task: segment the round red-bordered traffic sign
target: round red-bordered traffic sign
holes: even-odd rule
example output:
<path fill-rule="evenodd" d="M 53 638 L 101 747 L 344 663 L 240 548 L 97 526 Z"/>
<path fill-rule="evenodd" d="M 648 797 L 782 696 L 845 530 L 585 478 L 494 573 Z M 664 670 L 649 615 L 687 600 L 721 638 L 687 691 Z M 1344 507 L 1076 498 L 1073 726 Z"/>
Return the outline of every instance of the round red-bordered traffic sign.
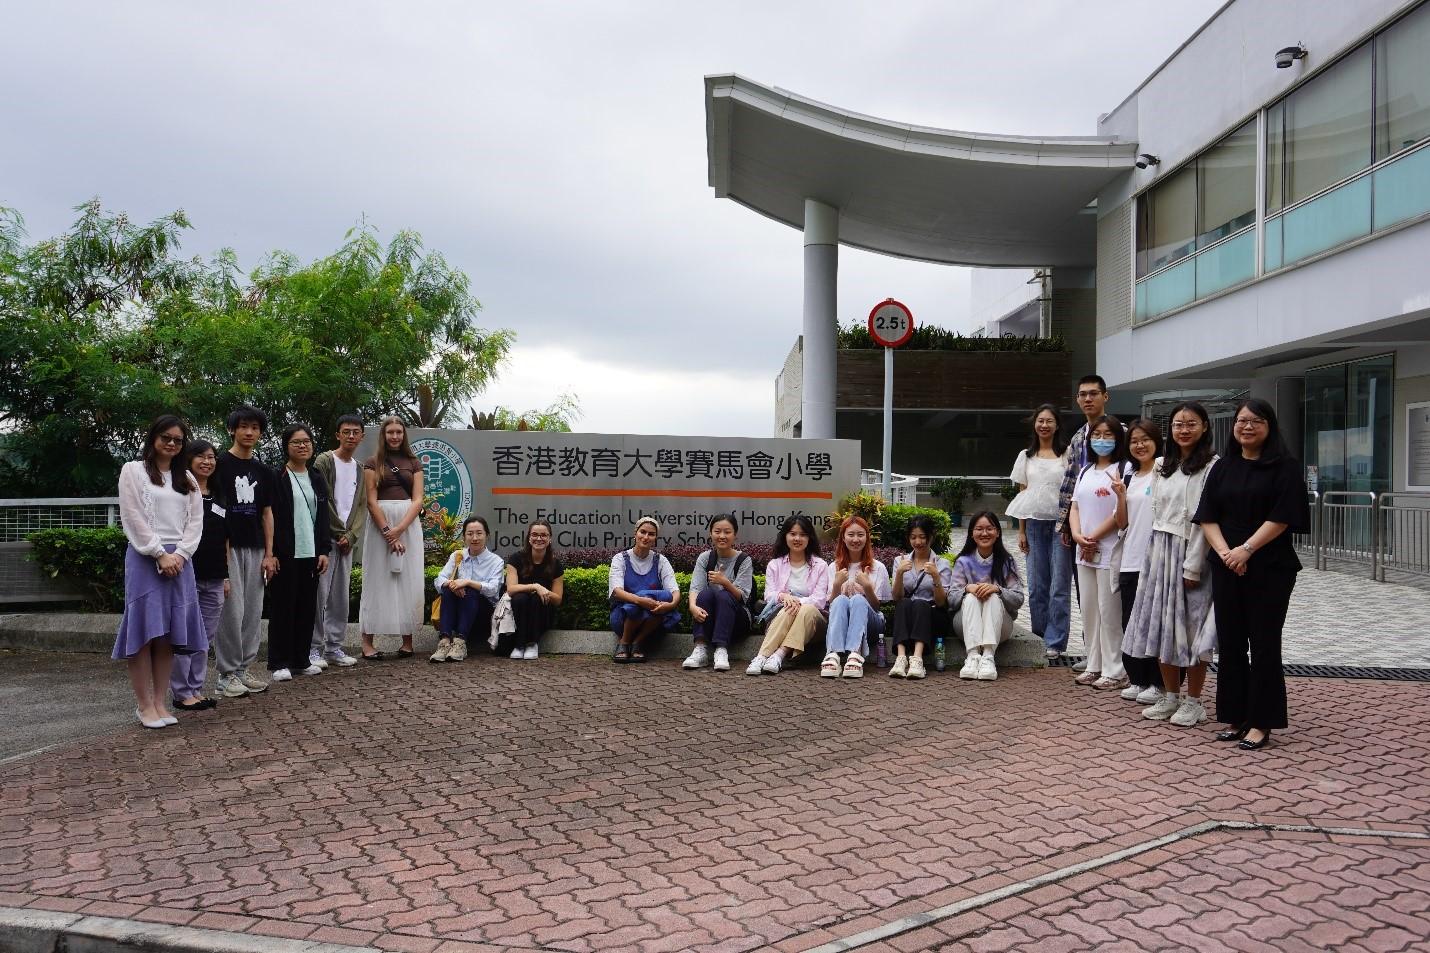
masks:
<path fill-rule="evenodd" d="M 875 343 L 887 348 L 896 348 L 903 345 L 912 337 L 915 327 L 913 317 L 909 307 L 889 297 L 875 306 L 871 311 L 868 318 L 868 330 Z"/>

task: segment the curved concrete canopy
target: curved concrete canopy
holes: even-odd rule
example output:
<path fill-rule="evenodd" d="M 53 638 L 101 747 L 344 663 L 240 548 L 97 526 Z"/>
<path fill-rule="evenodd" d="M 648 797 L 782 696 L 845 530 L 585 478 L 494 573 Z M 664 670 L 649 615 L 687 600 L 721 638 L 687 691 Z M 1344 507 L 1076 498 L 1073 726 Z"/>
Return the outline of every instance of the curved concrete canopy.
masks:
<path fill-rule="evenodd" d="M 1138 143 L 1099 137 L 1013 137 L 961 132 L 895 123 L 842 110 L 731 74 L 705 77 L 709 182 L 716 193 L 793 227 L 803 228 L 805 198 L 817 199 L 839 209 L 840 243 L 908 259 L 979 266 L 1092 266 L 1095 262 L 1095 210 L 1091 205 L 1102 186 L 1133 168 Z"/>

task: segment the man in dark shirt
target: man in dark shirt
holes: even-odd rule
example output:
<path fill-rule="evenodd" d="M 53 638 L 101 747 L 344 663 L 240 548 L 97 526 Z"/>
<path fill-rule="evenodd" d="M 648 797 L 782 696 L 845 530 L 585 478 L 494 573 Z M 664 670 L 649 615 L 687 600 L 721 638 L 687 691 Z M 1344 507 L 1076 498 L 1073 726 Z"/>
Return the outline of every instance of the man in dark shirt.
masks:
<path fill-rule="evenodd" d="M 230 593 L 226 601 L 214 645 L 215 662 L 219 675 L 217 691 L 227 698 L 265 691 L 267 684 L 246 670 L 257 656 L 265 585 L 279 569 L 273 554 L 273 474 L 252 455 L 267 426 L 266 414 L 250 405 L 240 405 L 226 419 L 233 445 L 220 456 L 215 476 L 228 502 L 226 517 L 230 543 L 229 564 Z"/>

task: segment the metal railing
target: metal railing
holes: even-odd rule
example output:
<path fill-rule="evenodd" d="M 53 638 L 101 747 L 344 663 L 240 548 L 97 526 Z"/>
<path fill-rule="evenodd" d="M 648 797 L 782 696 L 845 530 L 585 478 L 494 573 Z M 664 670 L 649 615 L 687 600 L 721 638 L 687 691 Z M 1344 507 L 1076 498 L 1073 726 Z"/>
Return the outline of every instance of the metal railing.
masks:
<path fill-rule="evenodd" d="M 890 497 L 888 502 L 904 505 L 917 505 L 919 478 L 890 472 Z M 860 485 L 863 491 L 882 495 L 883 471 L 879 469 L 861 469 Z"/>
<path fill-rule="evenodd" d="M 28 534 L 39 530 L 93 528 L 118 525 L 118 497 L 97 498 L 44 498 L 0 500 L 0 604 L 72 601 L 83 595 L 61 580 L 51 578 L 29 559 L 31 544 L 25 540 Z"/>
<path fill-rule="evenodd" d="M 1312 491 L 1309 495 L 1311 510 L 1311 531 L 1292 537 L 1298 549 L 1310 555 L 1315 569 L 1350 568 L 1367 574 L 1375 581 L 1385 582 L 1387 571 L 1430 578 L 1430 493 L 1416 492 L 1327 491 L 1321 494 Z"/>

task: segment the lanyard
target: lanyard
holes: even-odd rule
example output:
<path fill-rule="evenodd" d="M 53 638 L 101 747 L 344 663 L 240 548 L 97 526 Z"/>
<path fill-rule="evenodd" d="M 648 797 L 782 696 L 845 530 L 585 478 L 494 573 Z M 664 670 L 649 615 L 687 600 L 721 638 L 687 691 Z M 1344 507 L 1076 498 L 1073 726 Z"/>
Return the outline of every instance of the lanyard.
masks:
<path fill-rule="evenodd" d="M 304 489 L 302 482 L 298 480 L 293 470 L 289 469 L 288 474 L 296 494 L 302 498 L 311 520 L 316 524 L 317 515 L 315 494 L 309 489 Z"/>

